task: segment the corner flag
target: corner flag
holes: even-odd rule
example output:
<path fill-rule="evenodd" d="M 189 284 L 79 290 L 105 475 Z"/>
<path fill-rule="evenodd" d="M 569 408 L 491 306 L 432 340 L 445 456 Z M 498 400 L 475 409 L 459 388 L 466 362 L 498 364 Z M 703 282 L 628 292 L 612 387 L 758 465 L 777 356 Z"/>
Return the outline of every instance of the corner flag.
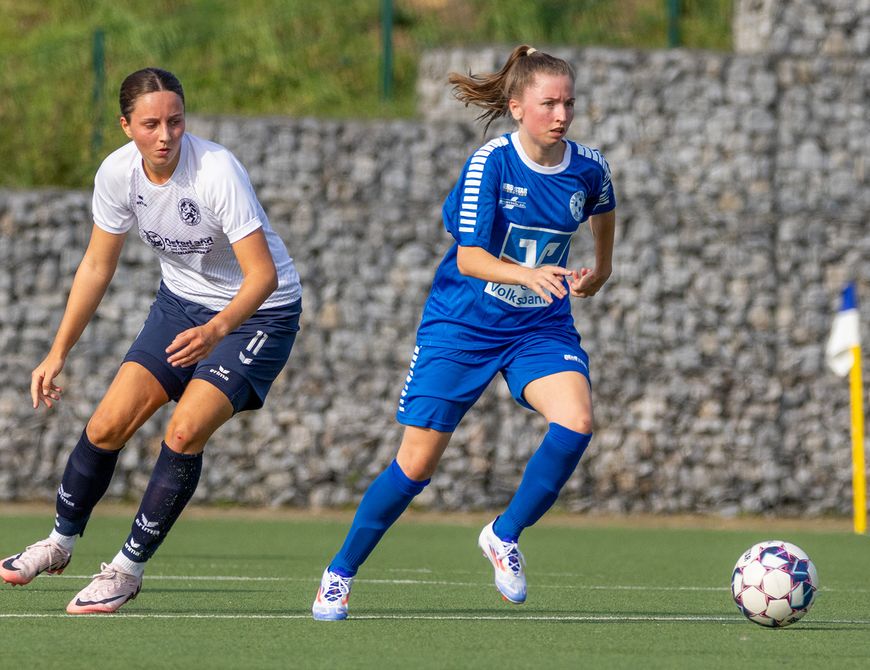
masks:
<path fill-rule="evenodd" d="M 827 365 L 839 376 L 847 376 L 854 365 L 855 361 L 854 348 L 860 346 L 859 323 L 859 316 L 857 302 L 857 291 L 854 283 L 849 283 L 843 288 L 842 295 L 841 308 L 835 316 L 825 351 Z"/>
<path fill-rule="evenodd" d="M 853 514 L 854 530 L 857 534 L 866 532 L 866 489 L 864 445 L 863 385 L 861 371 L 861 356 L 857 291 L 855 284 L 850 282 L 843 288 L 841 307 L 834 319 L 825 351 L 826 360 L 829 366 L 838 376 L 850 376 L 850 394 L 852 437 L 853 492 Z"/>

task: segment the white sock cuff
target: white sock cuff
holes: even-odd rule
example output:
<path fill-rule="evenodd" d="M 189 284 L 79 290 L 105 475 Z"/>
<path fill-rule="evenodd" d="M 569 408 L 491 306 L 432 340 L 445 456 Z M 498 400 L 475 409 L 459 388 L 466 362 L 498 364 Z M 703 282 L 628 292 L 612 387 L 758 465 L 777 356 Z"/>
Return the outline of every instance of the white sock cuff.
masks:
<path fill-rule="evenodd" d="M 111 563 L 123 572 L 142 578 L 144 572 L 146 563 L 142 562 L 135 562 L 131 560 L 120 551 L 112 560 Z"/>
<path fill-rule="evenodd" d="M 60 534 L 56 530 L 52 530 L 48 538 L 50 540 L 56 543 L 68 551 L 72 551 L 79 536 L 78 535 L 68 536 Z"/>

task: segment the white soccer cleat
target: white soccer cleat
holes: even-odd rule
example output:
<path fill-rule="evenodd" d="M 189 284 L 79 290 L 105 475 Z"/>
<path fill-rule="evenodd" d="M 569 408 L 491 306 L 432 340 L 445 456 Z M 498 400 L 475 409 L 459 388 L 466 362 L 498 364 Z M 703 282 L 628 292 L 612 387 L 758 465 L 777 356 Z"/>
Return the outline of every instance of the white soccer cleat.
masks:
<path fill-rule="evenodd" d="M 7 583 L 14 585 L 26 585 L 41 573 L 54 574 L 60 574 L 67 566 L 71 557 L 71 552 L 48 538 L 28 546 L 22 553 L 8 557 L 0 562 L 0 577 Z"/>
<path fill-rule="evenodd" d="M 525 560 L 516 543 L 502 541 L 493 531 L 493 521 L 483 528 L 478 539 L 478 543 L 484 555 L 490 562 L 494 569 L 495 586 L 501 594 L 504 600 L 514 604 L 521 604 L 525 602 L 527 595 L 527 586 L 524 572 Z"/>
<path fill-rule="evenodd" d="M 66 608 L 66 613 L 71 614 L 110 613 L 115 612 L 125 603 L 137 596 L 141 588 L 142 578 L 121 571 L 114 564 L 101 563 L 101 573 L 95 575 L 91 583 L 77 594 Z"/>
<path fill-rule="evenodd" d="M 320 585 L 312 607 L 312 615 L 315 620 L 343 620 L 347 618 L 348 602 L 354 577 L 343 577 L 331 571 L 327 568 L 323 574 Z"/>

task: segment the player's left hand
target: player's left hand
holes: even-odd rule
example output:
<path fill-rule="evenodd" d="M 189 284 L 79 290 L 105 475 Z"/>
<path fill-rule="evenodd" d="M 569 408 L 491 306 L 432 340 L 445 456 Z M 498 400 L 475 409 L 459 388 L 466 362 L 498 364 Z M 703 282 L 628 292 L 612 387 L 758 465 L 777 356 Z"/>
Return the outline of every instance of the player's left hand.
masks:
<path fill-rule="evenodd" d="M 610 271 L 605 272 L 601 270 L 588 268 L 581 268 L 579 272 L 573 271 L 571 276 L 568 279 L 571 295 L 574 297 L 584 298 L 594 296 L 610 277 Z"/>
<path fill-rule="evenodd" d="M 207 356 L 214 348 L 221 338 L 214 328 L 207 323 L 206 324 L 183 331 L 176 336 L 165 351 L 169 356 L 166 360 L 174 367 L 185 367 L 195 364 Z"/>

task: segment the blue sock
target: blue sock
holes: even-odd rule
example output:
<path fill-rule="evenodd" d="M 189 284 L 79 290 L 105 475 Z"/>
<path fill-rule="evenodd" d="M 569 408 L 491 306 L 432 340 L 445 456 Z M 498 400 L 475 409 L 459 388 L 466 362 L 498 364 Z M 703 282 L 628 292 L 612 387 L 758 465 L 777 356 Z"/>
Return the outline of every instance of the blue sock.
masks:
<path fill-rule="evenodd" d="M 69 536 L 82 535 L 94 507 L 108 489 L 120 451 L 112 451 L 101 449 L 92 444 L 84 429 L 79 440 L 69 457 L 57 492 L 55 530 L 62 535 Z"/>
<path fill-rule="evenodd" d="M 549 430 L 538 449 L 529 460 L 519 487 L 504 513 L 497 518 L 493 526 L 494 533 L 502 540 L 516 542 L 523 529 L 532 525 L 554 504 L 562 488 L 574 471 L 591 439 L 593 434 L 578 433 L 555 423 L 549 423 Z"/>
<path fill-rule="evenodd" d="M 389 467 L 380 474 L 371 484 L 362 498 L 343 546 L 330 564 L 329 569 L 344 577 L 350 577 L 355 575 L 360 565 L 364 562 L 386 531 L 399 517 L 415 496 L 421 492 L 430 480 L 416 481 L 407 477 L 394 459 Z"/>
<path fill-rule="evenodd" d="M 130 532 L 121 553 L 133 562 L 140 563 L 147 561 L 158 548 L 196 490 L 202 467 L 202 453 L 191 455 L 174 452 L 163 441 L 159 455 Z"/>

